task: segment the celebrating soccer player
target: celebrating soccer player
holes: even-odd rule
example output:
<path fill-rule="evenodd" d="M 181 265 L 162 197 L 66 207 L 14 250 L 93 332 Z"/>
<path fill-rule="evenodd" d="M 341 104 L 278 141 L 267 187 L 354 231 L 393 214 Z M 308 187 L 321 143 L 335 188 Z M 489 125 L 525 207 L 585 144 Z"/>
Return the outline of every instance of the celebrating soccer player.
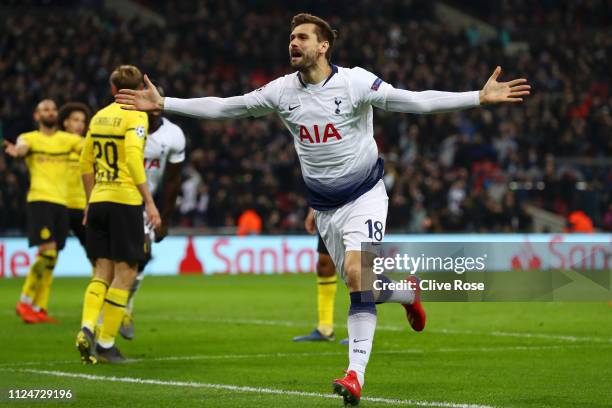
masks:
<path fill-rule="evenodd" d="M 86 202 L 85 191 L 82 183 L 79 160 L 81 155 L 72 152 L 68 159 L 69 165 L 69 170 L 66 176 L 68 184 L 67 194 L 68 192 L 67 203 L 70 229 L 77 238 L 82 246 L 86 248 L 85 237 L 85 226 L 82 224 Z M 60 107 L 58 117 L 58 129 L 84 137 L 88 126 L 91 115 L 91 111 L 85 104 L 78 102 L 69 102 Z"/>
<path fill-rule="evenodd" d="M 358 405 L 376 326 L 376 302 L 398 302 L 404 306 L 410 326 L 420 332 L 425 327 L 425 314 L 419 301 L 418 293 L 406 290 L 375 294 L 367 276 L 362 276 L 361 243 L 381 241 L 384 237 L 388 200 L 383 180 L 383 162 L 373 138 L 372 106 L 393 112 L 428 113 L 455 111 L 493 103 L 518 103 L 530 91 L 525 79 L 497 82 L 502 69 L 498 66 L 480 91 L 454 93 L 435 91 L 413 92 L 396 88 L 362 68 L 343 68 L 331 64 L 331 53 L 336 34 L 325 20 L 308 14 L 300 14 L 293 17 L 289 42 L 290 64 L 299 72 L 278 78 L 259 89 L 244 95 L 226 98 L 209 97 L 190 99 L 162 98 L 146 76 L 146 90 L 123 89 L 114 96 L 127 110 L 164 111 L 208 119 L 226 119 L 277 113 L 292 135 L 309 197 L 309 206 L 313 208 L 317 228 L 336 266 L 349 288 L 351 305 L 348 313 L 349 363 L 346 376 L 333 382 L 334 392 L 342 395 L 346 404 Z"/>
<path fill-rule="evenodd" d="M 95 275 L 85 291 L 81 328 L 77 336 L 76 344 L 84 363 L 109 362 L 121 362 L 125 359 L 115 344 L 115 339 L 124 315 L 130 290 L 137 274 L 138 264 L 145 260 L 142 207 L 143 201 L 148 222 L 152 228 L 160 227 L 160 216 L 151 195 L 146 179 L 143 162 L 143 154 L 148 128 L 148 119 L 145 113 L 122 110 L 119 104 L 112 103 L 95 114 L 91 121 L 80 160 L 82 176 L 88 203 L 85 209 L 86 236 L 88 257 L 95 262 Z M 113 71 L 110 78 L 112 94 L 121 88 L 136 90 L 143 87 L 142 73 L 135 66 L 123 65 Z M 94 331 L 101 309 L 103 318 L 98 339 L 94 340 Z"/>
<path fill-rule="evenodd" d="M 185 137 L 183 131 L 175 124 L 161 116 L 161 112 L 153 112 L 148 114 L 149 124 L 149 134 L 145 145 L 144 156 L 145 169 L 147 180 L 151 194 L 155 196 L 161 183 L 164 187 L 161 199 L 161 225 L 155 230 L 148 228 L 145 213 L 145 261 L 139 264 L 138 274 L 130 291 L 128 302 L 119 332 L 125 339 L 130 340 L 134 338 L 134 324 L 133 315 L 134 297 L 144 277 L 144 269 L 151 257 L 151 242 L 161 242 L 167 234 L 171 215 L 174 210 L 181 182 L 181 168 L 185 158 Z M 164 95 L 163 90 L 158 88 L 159 95 Z"/>
<path fill-rule="evenodd" d="M 38 246 L 38 254 L 27 275 L 16 310 L 25 323 L 57 322 L 47 313 L 50 290 L 54 269 L 59 253 L 64 247 L 68 231 L 67 193 L 68 185 L 65 176 L 69 169 L 69 155 L 80 153 L 82 144 L 80 137 L 57 129 L 58 110 L 54 101 L 46 99 L 39 103 L 33 116 L 39 125 L 38 130 L 22 134 L 18 137 L 16 145 L 5 141 L 5 152 L 13 157 L 24 157 L 30 174 L 30 188 L 27 196 L 28 238 L 29 246 Z"/>

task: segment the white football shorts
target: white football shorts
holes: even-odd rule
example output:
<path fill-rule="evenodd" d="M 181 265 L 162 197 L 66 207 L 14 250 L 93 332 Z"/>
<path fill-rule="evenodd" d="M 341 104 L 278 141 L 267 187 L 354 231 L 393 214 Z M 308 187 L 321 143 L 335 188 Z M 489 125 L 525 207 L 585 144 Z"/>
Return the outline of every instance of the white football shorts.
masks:
<path fill-rule="evenodd" d="M 346 282 L 343 264 L 346 251 L 361 251 L 361 243 L 381 242 L 384 237 L 388 207 L 388 196 L 382 178 L 373 188 L 355 200 L 336 209 L 328 211 L 314 211 L 316 226 L 328 250 L 337 270 Z"/>

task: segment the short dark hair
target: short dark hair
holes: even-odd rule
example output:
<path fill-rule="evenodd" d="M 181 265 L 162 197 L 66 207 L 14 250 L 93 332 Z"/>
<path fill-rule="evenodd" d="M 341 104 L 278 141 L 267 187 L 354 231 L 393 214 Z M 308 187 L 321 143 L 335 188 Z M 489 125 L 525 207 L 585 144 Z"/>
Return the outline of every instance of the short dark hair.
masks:
<path fill-rule="evenodd" d="M 91 117 L 91 111 L 89 107 L 85 104 L 80 102 L 68 102 L 63 105 L 59 110 L 58 115 L 58 126 L 60 130 L 65 131 L 65 127 L 63 123 L 71 114 L 72 112 L 79 111 L 85 115 L 85 121 L 87 126 Z"/>
<path fill-rule="evenodd" d="M 331 59 L 331 54 L 335 39 L 338 38 L 338 34 L 337 30 L 332 29 L 329 23 L 321 18 L 307 13 L 299 13 L 292 18 L 291 27 L 291 32 L 299 25 L 310 23 L 316 25 L 315 33 L 319 42 L 323 40 L 329 42 L 329 47 L 325 55 L 329 62 Z"/>
<path fill-rule="evenodd" d="M 131 89 L 135 90 L 140 88 L 143 84 L 143 76 L 140 70 L 136 67 L 132 65 L 121 65 L 114 70 L 110 76 L 110 80 L 117 90 L 122 89 Z"/>

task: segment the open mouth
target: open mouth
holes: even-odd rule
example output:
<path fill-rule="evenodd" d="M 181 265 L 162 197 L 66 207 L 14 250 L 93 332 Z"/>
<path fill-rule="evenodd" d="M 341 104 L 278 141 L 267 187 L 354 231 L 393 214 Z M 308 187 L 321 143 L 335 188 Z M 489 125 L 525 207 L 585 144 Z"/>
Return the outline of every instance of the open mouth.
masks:
<path fill-rule="evenodd" d="M 302 52 L 296 49 L 292 50 L 291 49 L 290 55 L 292 59 L 295 58 L 299 58 L 303 56 Z"/>

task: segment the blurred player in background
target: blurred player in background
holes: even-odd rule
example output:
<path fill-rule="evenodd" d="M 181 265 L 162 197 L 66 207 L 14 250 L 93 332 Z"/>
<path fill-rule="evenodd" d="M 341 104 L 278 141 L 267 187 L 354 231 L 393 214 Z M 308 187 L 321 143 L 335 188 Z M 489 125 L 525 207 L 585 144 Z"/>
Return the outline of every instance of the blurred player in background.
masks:
<path fill-rule="evenodd" d="M 152 195 L 157 196 L 160 185 L 164 187 L 158 202 L 161 202 L 161 225 L 155 229 L 148 228 L 145 212 L 145 250 L 146 260 L 139 265 L 138 274 L 130 291 L 128 302 L 120 329 L 120 335 L 130 341 L 134 336 L 133 307 L 135 295 L 144 277 L 144 270 L 146 265 L 151 258 L 151 242 L 161 242 L 167 235 L 171 217 L 174 210 L 181 183 L 181 170 L 185 157 L 185 148 L 186 142 L 184 133 L 177 125 L 161 115 L 161 111 L 148 114 L 149 124 L 149 134 L 146 141 L 144 153 L 144 164 L 148 185 Z M 163 89 L 158 88 L 159 94 L 164 95 Z"/>
<path fill-rule="evenodd" d="M 57 129 L 58 113 L 56 103 L 48 98 L 39 103 L 33 116 L 39 125 L 38 130 L 22 134 L 18 137 L 16 145 L 5 140 L 5 152 L 12 157 L 24 157 L 30 174 L 30 186 L 27 197 L 28 237 L 29 247 L 38 246 L 38 254 L 27 275 L 16 310 L 23 321 L 29 323 L 56 322 L 48 313 L 48 305 L 53 273 L 59 253 L 64 247 L 68 231 L 67 191 L 68 187 L 66 175 L 69 170 L 69 158 L 71 154 L 78 154 L 81 150 L 82 142 L 81 137 Z"/>
<path fill-rule="evenodd" d="M 116 103 L 112 103 L 96 113 L 91 121 L 80 160 L 82 176 L 88 203 L 85 209 L 84 221 L 87 228 L 87 256 L 95 262 L 95 274 L 85 292 L 81 328 L 77 335 L 76 344 L 83 363 L 109 362 L 114 363 L 126 360 L 115 345 L 115 339 L 123 318 L 130 290 L 136 277 L 139 264 L 145 260 L 142 207 L 143 199 L 148 222 L 154 228 L 160 227 L 160 217 L 147 183 L 144 168 L 144 149 L 148 128 L 148 118 L 145 113 L 125 111 Z M 143 89 L 142 73 L 132 65 L 121 65 L 113 71 L 110 78 L 112 94 L 121 88 Z M 98 338 L 94 340 L 94 329 L 103 308 L 103 318 Z"/>
<path fill-rule="evenodd" d="M 69 219 L 69 227 L 74 235 L 79 241 L 83 248 L 86 248 L 85 235 L 85 227 L 83 223 L 84 210 L 86 203 L 85 191 L 82 182 L 79 160 L 81 155 L 75 153 L 71 153 L 68 160 L 69 166 L 69 170 L 66 176 L 68 184 L 68 194 L 67 203 Z M 91 111 L 87 105 L 79 102 L 68 102 L 59 108 L 58 121 L 59 129 L 74 134 L 84 137 L 88 127 L 91 116 Z"/>
<path fill-rule="evenodd" d="M 310 334 L 293 338 L 293 341 L 299 342 L 310 341 L 335 341 L 333 317 L 334 319 L 334 305 L 337 289 L 337 283 L 336 270 L 325 244 L 316 229 L 313 209 L 309 208 L 307 216 L 304 223 L 306 231 L 310 234 L 317 234 L 318 240 L 317 249 L 318 257 L 316 266 L 317 282 L 317 300 L 318 322 L 317 326 Z"/>
<path fill-rule="evenodd" d="M 332 381 L 334 392 L 343 396 L 345 404 L 358 405 L 376 329 L 376 303 L 394 302 L 402 304 L 411 327 L 418 332 L 424 329 L 426 318 L 417 293 L 411 290 L 372 291 L 373 276 L 362 270 L 361 256 L 371 256 L 361 252 L 361 244 L 381 242 L 384 236 L 389 198 L 382 180 L 384 165 L 373 136 L 373 107 L 395 112 L 416 113 L 431 113 L 455 111 L 492 103 L 521 102 L 521 97 L 530 93 L 524 79 L 497 83 L 502 68 L 497 68 L 481 90 L 471 92 L 409 91 L 395 88 L 373 74 L 359 67 L 349 69 L 330 64 L 331 50 L 337 34 L 326 21 L 308 14 L 299 14 L 292 19 L 289 43 L 290 64 L 298 72 L 281 77 L 248 94 L 226 98 L 209 97 L 189 99 L 161 97 L 146 76 L 146 90 L 123 89 L 114 97 L 129 110 L 158 111 L 162 110 L 205 119 L 228 119 L 277 113 L 293 137 L 308 195 L 309 206 L 313 208 L 317 228 L 336 266 L 349 288 L 351 305 L 348 313 L 349 361 L 346 377 Z"/>

